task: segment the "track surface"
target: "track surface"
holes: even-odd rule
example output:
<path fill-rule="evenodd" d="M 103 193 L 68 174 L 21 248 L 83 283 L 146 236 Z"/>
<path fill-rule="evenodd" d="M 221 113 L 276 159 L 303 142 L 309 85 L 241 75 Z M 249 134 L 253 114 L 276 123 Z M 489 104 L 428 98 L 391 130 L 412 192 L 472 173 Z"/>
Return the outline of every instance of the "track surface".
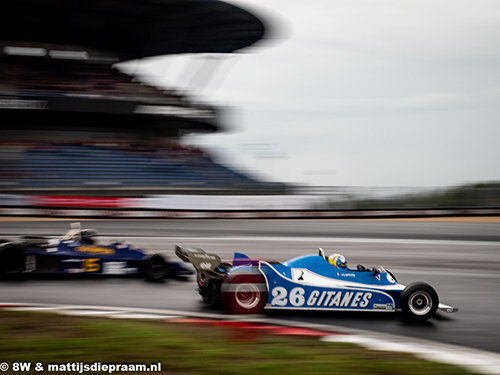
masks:
<path fill-rule="evenodd" d="M 113 221 L 83 221 L 81 227 L 92 227 L 99 231 L 103 244 L 115 239 L 127 239 L 144 248 L 163 253 L 171 260 L 175 260 L 174 247 L 176 243 L 191 247 L 200 247 L 230 259 L 235 250 L 252 256 L 281 261 L 300 255 L 317 252 L 319 246 L 327 253 L 343 253 L 352 268 L 359 263 L 369 266 L 383 265 L 394 273 L 402 284 L 424 280 L 436 288 L 442 302 L 460 308 L 457 314 L 439 313 L 427 323 L 410 323 L 399 314 L 383 313 L 338 313 L 272 312 L 271 317 L 294 321 L 313 322 L 419 338 L 480 349 L 500 353 L 498 334 L 500 330 L 500 292 L 498 287 L 500 280 L 500 223 L 402 222 L 390 221 L 286 220 L 117 220 Z M 20 302 L 150 308 L 220 313 L 224 311 L 201 302 L 197 294 L 194 278 L 186 280 L 168 280 L 154 283 L 136 278 L 34 278 L 18 282 L 0 281 L 0 302 Z M 52 221 L 20 221 L 8 219 L 0 222 L 0 238 L 8 238 L 28 234 L 59 236 L 69 228 L 70 220 Z"/>

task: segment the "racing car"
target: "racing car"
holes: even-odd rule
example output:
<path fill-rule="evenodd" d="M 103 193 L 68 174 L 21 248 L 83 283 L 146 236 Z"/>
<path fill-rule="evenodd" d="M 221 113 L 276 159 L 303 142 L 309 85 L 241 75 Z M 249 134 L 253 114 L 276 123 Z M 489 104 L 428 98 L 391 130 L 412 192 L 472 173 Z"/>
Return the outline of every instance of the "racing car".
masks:
<path fill-rule="evenodd" d="M 148 252 L 123 241 L 116 242 L 109 245 L 101 245 L 96 243 L 97 232 L 93 229 L 81 229 L 80 223 L 73 223 L 70 230 L 58 239 L 51 239 L 47 237 L 24 236 L 16 241 L 0 240 L 0 278 L 18 278 L 23 275 L 32 274 L 89 274 L 112 275 L 140 274 L 149 279 L 157 279 L 190 275 L 195 273 L 178 262 L 167 262 L 161 255 Z"/>
<path fill-rule="evenodd" d="M 415 282 L 406 286 L 398 283 L 395 276 L 382 266 L 369 268 L 359 265 L 354 269 L 348 268 L 344 256 L 337 254 L 326 257 L 324 251 L 320 248 L 318 254 L 311 254 L 294 258 L 283 263 L 252 259 L 242 253 L 235 253 L 232 262 L 223 262 L 218 255 L 206 253 L 203 249 L 191 249 L 176 245 L 176 255 L 185 262 L 192 263 L 197 273 L 198 291 L 204 301 L 223 304 L 230 312 L 237 314 L 255 314 L 262 313 L 264 309 L 277 309 L 392 312 L 401 310 L 411 319 L 424 321 L 433 317 L 438 309 L 450 313 L 458 311 L 458 309 L 439 302 L 438 294 L 432 286 L 423 282 Z"/>

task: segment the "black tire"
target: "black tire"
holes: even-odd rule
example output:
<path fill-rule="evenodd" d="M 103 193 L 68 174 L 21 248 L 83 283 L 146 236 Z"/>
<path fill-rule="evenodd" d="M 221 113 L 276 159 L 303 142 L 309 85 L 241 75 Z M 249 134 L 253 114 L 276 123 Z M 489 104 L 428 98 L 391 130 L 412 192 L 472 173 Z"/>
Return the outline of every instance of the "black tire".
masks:
<path fill-rule="evenodd" d="M 229 275 L 224 281 L 222 287 L 222 300 L 225 307 L 234 314 L 257 314 L 262 313 L 267 302 L 268 296 L 267 286 L 264 279 L 261 275 L 249 274 L 247 275 Z"/>
<path fill-rule="evenodd" d="M 406 286 L 401 295 L 400 305 L 402 310 L 405 315 L 414 320 L 424 321 L 433 317 L 438 309 L 439 301 L 438 295 L 433 287 L 426 283 L 421 282 L 417 282 Z"/>
<path fill-rule="evenodd" d="M 21 275 L 25 268 L 26 259 L 23 247 L 18 245 L 11 244 L 7 244 L 0 247 L 0 277 L 5 278 L 15 278 Z"/>
<path fill-rule="evenodd" d="M 145 276 L 149 279 L 161 279 L 169 276 L 171 272 L 171 268 L 169 264 L 161 255 L 157 254 L 153 254 L 147 256 L 143 261 L 143 269 Z"/>

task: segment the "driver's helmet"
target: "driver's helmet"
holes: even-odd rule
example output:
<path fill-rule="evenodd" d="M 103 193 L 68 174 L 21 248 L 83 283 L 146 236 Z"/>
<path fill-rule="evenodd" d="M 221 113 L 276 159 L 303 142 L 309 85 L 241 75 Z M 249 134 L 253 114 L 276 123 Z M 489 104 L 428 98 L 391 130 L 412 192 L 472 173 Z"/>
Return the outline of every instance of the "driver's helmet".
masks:
<path fill-rule="evenodd" d="M 337 254 L 333 254 L 328 257 L 328 262 L 335 267 L 340 268 L 347 268 L 347 263 L 346 259 L 343 255 Z"/>
<path fill-rule="evenodd" d="M 94 229 L 84 229 L 80 231 L 81 237 L 81 242 L 90 243 L 88 244 L 93 244 L 95 243 L 95 239 L 97 236 L 97 231 Z"/>

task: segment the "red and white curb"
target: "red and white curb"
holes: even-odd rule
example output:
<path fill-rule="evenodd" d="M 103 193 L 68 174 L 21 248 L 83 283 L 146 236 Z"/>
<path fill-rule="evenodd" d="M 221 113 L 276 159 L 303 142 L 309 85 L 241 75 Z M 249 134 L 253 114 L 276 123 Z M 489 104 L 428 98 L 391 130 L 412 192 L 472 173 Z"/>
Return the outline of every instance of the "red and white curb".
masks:
<path fill-rule="evenodd" d="M 0 303 L 0 309 L 11 311 L 38 311 L 77 316 L 97 316 L 126 319 L 156 319 L 182 323 L 207 324 L 218 326 L 234 327 L 247 333 L 262 331 L 286 335 L 304 335 L 318 337 L 320 341 L 333 342 L 352 343 L 371 350 L 399 352 L 409 353 L 419 358 L 431 361 L 456 365 L 480 373 L 488 375 L 500 375 L 500 354 L 460 346 L 437 343 L 430 341 L 352 329 L 343 327 L 285 321 L 258 315 L 228 315 L 155 309 L 91 306 L 8 303 Z"/>

